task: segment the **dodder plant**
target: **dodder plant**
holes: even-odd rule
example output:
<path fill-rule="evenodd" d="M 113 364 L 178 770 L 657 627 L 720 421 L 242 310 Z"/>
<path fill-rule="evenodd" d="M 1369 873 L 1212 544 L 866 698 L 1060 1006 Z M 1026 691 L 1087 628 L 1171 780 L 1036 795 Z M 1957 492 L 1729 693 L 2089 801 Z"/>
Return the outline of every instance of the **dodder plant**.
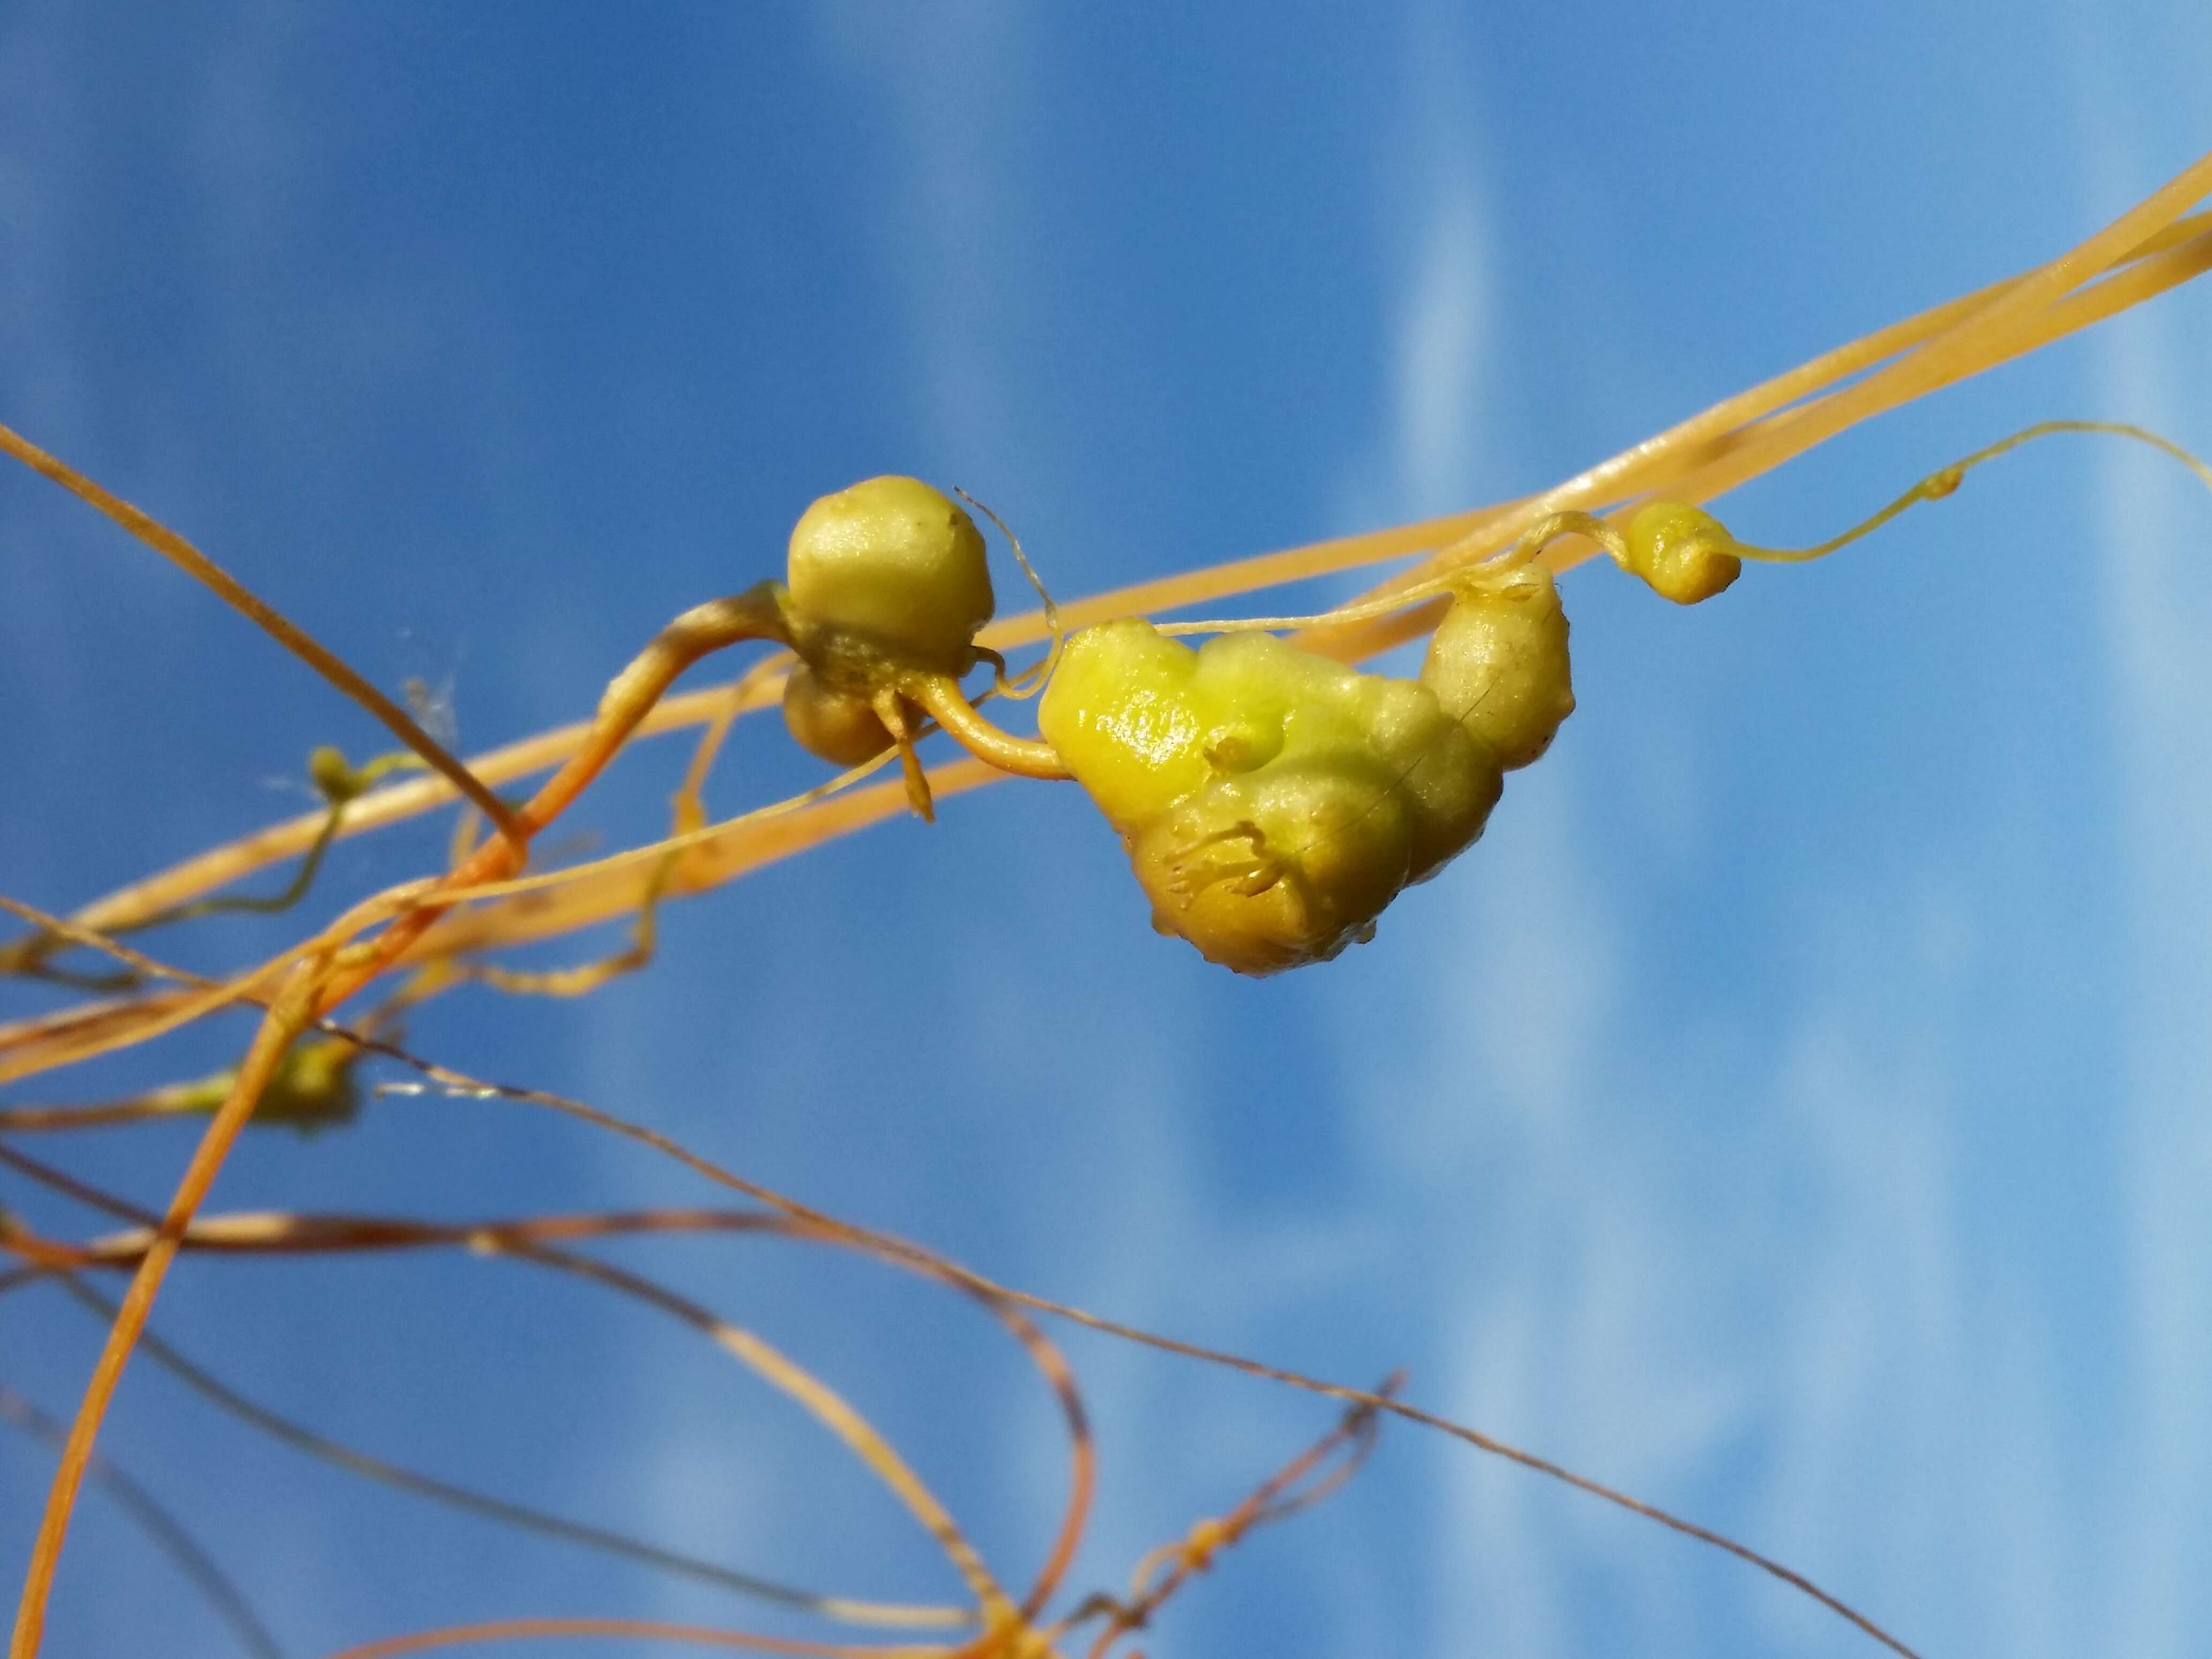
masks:
<path fill-rule="evenodd" d="M 9 1395 L 0 1415 L 59 1443 L 60 1460 L 17 1611 L 10 1659 L 39 1652 L 49 1588 L 83 1480 L 131 1491 L 94 1444 L 124 1364 L 139 1348 L 225 1409 L 302 1449 L 434 1498 L 862 1627 L 904 1631 L 903 1645 L 856 1647 L 618 1620 L 522 1619 L 406 1635 L 347 1650 L 349 1659 L 533 1635 L 630 1634 L 786 1652 L 1019 1656 L 1113 1649 L 1224 1547 L 1331 1490 L 1393 1413 L 1550 1474 L 1758 1564 L 1905 1654 L 1905 1644 L 1778 1562 L 1397 1398 L 1178 1342 L 991 1282 L 917 1244 L 848 1224 L 714 1164 L 649 1129 L 576 1101 L 466 1078 L 410 1053 L 398 1038 L 408 1009 L 462 985 L 576 995 L 650 961 L 654 908 L 893 814 L 1009 775 L 1076 781 L 1123 838 L 1158 926 L 1231 969 L 1262 974 L 1322 962 L 1370 933 L 1383 908 L 1477 837 L 1511 769 L 1535 762 L 1574 703 L 1558 575 L 1600 550 L 1671 600 L 1698 603 L 1736 580 L 1742 561 L 1814 558 L 1958 486 L 1967 468 L 2052 431 L 2116 431 L 2181 452 L 2137 429 L 2061 422 L 2031 428 L 1933 475 L 1859 527 L 1796 553 L 1741 544 L 1700 505 L 1856 423 L 2156 295 L 2212 266 L 2212 218 L 2181 216 L 2212 188 L 2209 157 L 2061 258 L 1842 347 L 1528 500 L 1224 565 L 999 623 L 978 527 L 951 500 L 914 479 L 876 478 L 815 504 L 795 531 L 787 577 L 685 611 L 607 687 L 593 720 L 461 763 L 410 715 L 170 531 L 10 431 L 0 443 L 209 585 L 386 724 L 404 749 L 358 768 L 325 750 L 311 768 L 322 809 L 149 878 L 65 917 L 0 898 L 23 925 L 0 966 L 87 990 L 76 1005 L 0 1029 L 0 1083 L 23 1080 L 140 1043 L 241 1002 L 264 1011 L 249 1051 L 224 1073 L 128 1101 L 0 1111 L 0 1162 L 125 1224 L 102 1237 L 62 1240 L 8 1220 L 6 1289 L 53 1277 L 110 1319 L 107 1343 L 66 1430 Z M 963 1577 L 966 1606 L 897 1607 L 805 1592 L 385 1464 L 271 1413 L 146 1331 L 166 1272 L 181 1251 L 258 1255 L 455 1247 L 503 1255 L 594 1281 L 688 1322 L 823 1422 L 904 1502 Z M 1018 1596 L 1002 1584 L 899 1451 L 826 1383 L 742 1327 L 577 1245 L 628 1234 L 775 1235 L 862 1253 L 975 1297 L 1010 1330 L 1059 1399 L 1071 1446 L 1071 1497 L 1037 1580 Z M 359 1109 L 364 1060 L 411 1067 L 424 1086 L 501 1094 L 578 1118 L 653 1148 L 747 1201 L 741 1208 L 520 1218 L 455 1226 L 407 1218 L 201 1212 L 226 1154 L 249 1123 L 341 1126 Z M 1342 1424 L 1235 1507 L 1143 1561 L 1127 1594 L 1058 1601 L 1090 1503 L 1091 1442 L 1074 1378 L 1033 1316 L 1042 1314 L 1274 1380 L 1343 1403 Z M 466 805 L 448 868 L 361 900 L 273 959 L 210 980 L 172 968 L 129 941 L 227 908 L 282 908 L 302 894 L 334 838 L 368 833 L 459 799 Z M 570 868 L 530 874 L 531 848 L 634 737 L 705 726 L 668 837 Z M 166 1210 L 155 1215 L 21 1149 L 22 1135 L 204 1112 L 208 1124 Z M 848 771 L 806 794 L 707 823 L 698 789 L 732 721 L 776 702 L 801 744 Z M 1425 556 L 1360 600 L 1321 617 L 1153 626 L 1149 615 L 1417 552 Z M 529 975 L 488 960 L 493 951 L 635 916 L 631 948 L 574 970 Z M 131 1505 L 256 1652 L 273 1649 L 243 1597 L 150 1501 Z M 1037 739 L 1004 732 L 963 686 L 986 663 L 1002 696 L 1045 689 Z M 751 640 L 775 647 L 730 684 L 673 696 L 674 680 L 704 655 Z M 1425 632 L 1433 637 L 1417 681 L 1364 674 L 1351 665 Z M 300 856 L 295 880 L 269 900 L 230 890 L 256 868 Z M 1052 637 L 1056 647 L 1033 672 L 1008 678 L 1004 653 Z M 970 752 L 930 769 L 917 747 L 933 726 Z M 552 775 L 518 807 L 494 792 L 550 769 Z M 128 1276 L 119 1303 L 92 1287 L 100 1273 Z M 902 781 L 860 786 L 895 754 Z"/>

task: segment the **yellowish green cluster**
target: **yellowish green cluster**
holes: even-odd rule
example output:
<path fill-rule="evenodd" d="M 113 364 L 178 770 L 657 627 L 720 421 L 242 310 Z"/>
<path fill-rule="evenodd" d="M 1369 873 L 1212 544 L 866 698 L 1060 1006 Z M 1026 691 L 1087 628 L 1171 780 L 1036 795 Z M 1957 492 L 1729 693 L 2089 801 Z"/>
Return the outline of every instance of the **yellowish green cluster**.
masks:
<path fill-rule="evenodd" d="M 1459 594 L 1436 635 L 1419 682 L 1362 673 L 1261 632 L 1228 632 L 1194 651 L 1136 619 L 1109 623 L 1071 639 L 1040 710 L 1040 729 L 1122 838 L 1159 932 L 1188 939 L 1208 960 L 1255 976 L 1328 959 L 1372 937 L 1376 919 L 1401 889 L 1427 878 L 1478 837 L 1502 793 L 1504 772 L 1536 759 L 1572 708 L 1565 618 L 1549 572 L 1531 563 L 1487 574 Z"/>
<path fill-rule="evenodd" d="M 789 729 L 814 754 L 852 766 L 898 744 L 915 810 L 928 817 L 930 793 L 912 744 L 926 715 L 988 763 L 1030 776 L 1076 778 L 1121 836 L 1160 932 L 1187 939 L 1211 961 L 1255 975 L 1327 960 L 1373 935 L 1376 920 L 1399 891 L 1432 875 L 1478 836 L 1502 793 L 1504 773 L 1534 762 L 1574 708 L 1566 621 L 1552 575 L 1534 556 L 1556 535 L 1585 534 L 1667 599 L 1691 605 L 1733 582 L 1745 551 L 1711 515 L 1681 502 L 1648 503 L 1623 533 L 1586 512 L 1564 511 L 1538 523 L 1508 556 L 1467 573 L 1431 641 L 1418 682 L 1364 674 L 1259 631 L 1228 631 L 1194 650 L 1132 618 L 1085 630 L 1069 641 L 1040 707 L 1042 744 L 1011 738 L 976 715 L 957 682 L 986 653 L 973 642 L 994 607 L 981 536 L 962 508 L 918 479 L 884 477 L 865 481 L 810 506 L 791 537 L 787 586 L 763 583 L 768 630 L 798 654 L 783 705 Z"/>
<path fill-rule="evenodd" d="M 1159 931 L 1188 939 L 1210 961 L 1256 975 L 1333 957 L 1349 944 L 1371 937 L 1374 919 L 1402 886 L 1426 878 L 1478 835 L 1502 787 L 1502 770 L 1486 746 L 1448 717 L 1427 686 L 1360 673 L 1258 632 L 1223 635 L 1194 651 L 1133 619 L 1088 629 L 1071 641 L 1040 710 L 1040 728 L 1125 841 Z"/>

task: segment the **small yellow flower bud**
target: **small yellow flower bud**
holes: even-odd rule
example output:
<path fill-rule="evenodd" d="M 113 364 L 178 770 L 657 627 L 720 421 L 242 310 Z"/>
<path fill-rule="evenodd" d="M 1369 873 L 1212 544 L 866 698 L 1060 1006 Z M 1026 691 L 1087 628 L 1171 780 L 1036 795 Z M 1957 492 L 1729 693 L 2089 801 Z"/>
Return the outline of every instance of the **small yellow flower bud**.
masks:
<path fill-rule="evenodd" d="M 1742 570 L 1735 538 L 1717 520 L 1697 507 L 1680 502 L 1661 501 L 1650 503 L 1638 513 L 1628 528 L 1626 568 L 1665 598 L 1682 605 L 1694 604 L 1722 592 L 1735 581 Z"/>

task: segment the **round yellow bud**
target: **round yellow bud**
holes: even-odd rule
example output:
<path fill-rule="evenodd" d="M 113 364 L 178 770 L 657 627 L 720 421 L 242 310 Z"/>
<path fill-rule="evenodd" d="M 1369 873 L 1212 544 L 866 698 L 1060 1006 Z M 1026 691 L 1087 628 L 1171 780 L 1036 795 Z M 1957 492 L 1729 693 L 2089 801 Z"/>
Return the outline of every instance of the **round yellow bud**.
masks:
<path fill-rule="evenodd" d="M 1716 518 L 1686 503 L 1661 501 L 1650 503 L 1638 513 L 1627 530 L 1627 568 L 1663 597 L 1680 605 L 1694 604 L 1723 591 L 1735 580 L 1742 568 L 1735 539 Z"/>
<path fill-rule="evenodd" d="M 823 759 L 848 769 L 863 763 L 890 747 L 894 739 L 866 698 L 825 686 L 807 664 L 795 664 L 786 685 L 782 708 L 787 727 L 803 748 Z"/>
<path fill-rule="evenodd" d="M 1520 567 L 1499 583 L 1467 589 L 1459 595 L 1431 639 L 1419 679 L 1434 692 L 1444 713 L 1491 750 L 1504 770 L 1526 766 L 1545 753 L 1559 726 L 1574 709 L 1568 642 L 1569 625 L 1549 570 L 1533 563 Z"/>
<path fill-rule="evenodd" d="M 788 591 L 799 612 L 811 623 L 860 639 L 909 665 L 958 675 L 972 665 L 974 634 L 994 615 L 994 601 L 982 538 L 969 516 L 947 496 L 916 478 L 888 476 L 872 478 L 814 501 L 801 516 L 791 536 L 787 570 Z"/>

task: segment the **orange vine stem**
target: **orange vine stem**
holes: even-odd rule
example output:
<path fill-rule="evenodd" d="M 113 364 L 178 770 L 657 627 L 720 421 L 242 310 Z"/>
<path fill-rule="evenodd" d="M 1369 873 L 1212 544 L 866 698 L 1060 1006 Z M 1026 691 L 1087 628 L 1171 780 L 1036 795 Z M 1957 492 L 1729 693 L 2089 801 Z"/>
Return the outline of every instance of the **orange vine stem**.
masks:
<path fill-rule="evenodd" d="M 264 1018 L 228 1096 L 210 1121 L 171 1201 L 160 1231 L 134 1275 L 69 1431 L 34 1543 L 11 1639 L 9 1659 L 36 1659 L 43 1638 L 46 1604 L 75 1504 L 104 1414 L 186 1231 L 283 1054 L 310 1020 L 324 965 L 313 960 L 295 969 L 277 1001 Z"/>

